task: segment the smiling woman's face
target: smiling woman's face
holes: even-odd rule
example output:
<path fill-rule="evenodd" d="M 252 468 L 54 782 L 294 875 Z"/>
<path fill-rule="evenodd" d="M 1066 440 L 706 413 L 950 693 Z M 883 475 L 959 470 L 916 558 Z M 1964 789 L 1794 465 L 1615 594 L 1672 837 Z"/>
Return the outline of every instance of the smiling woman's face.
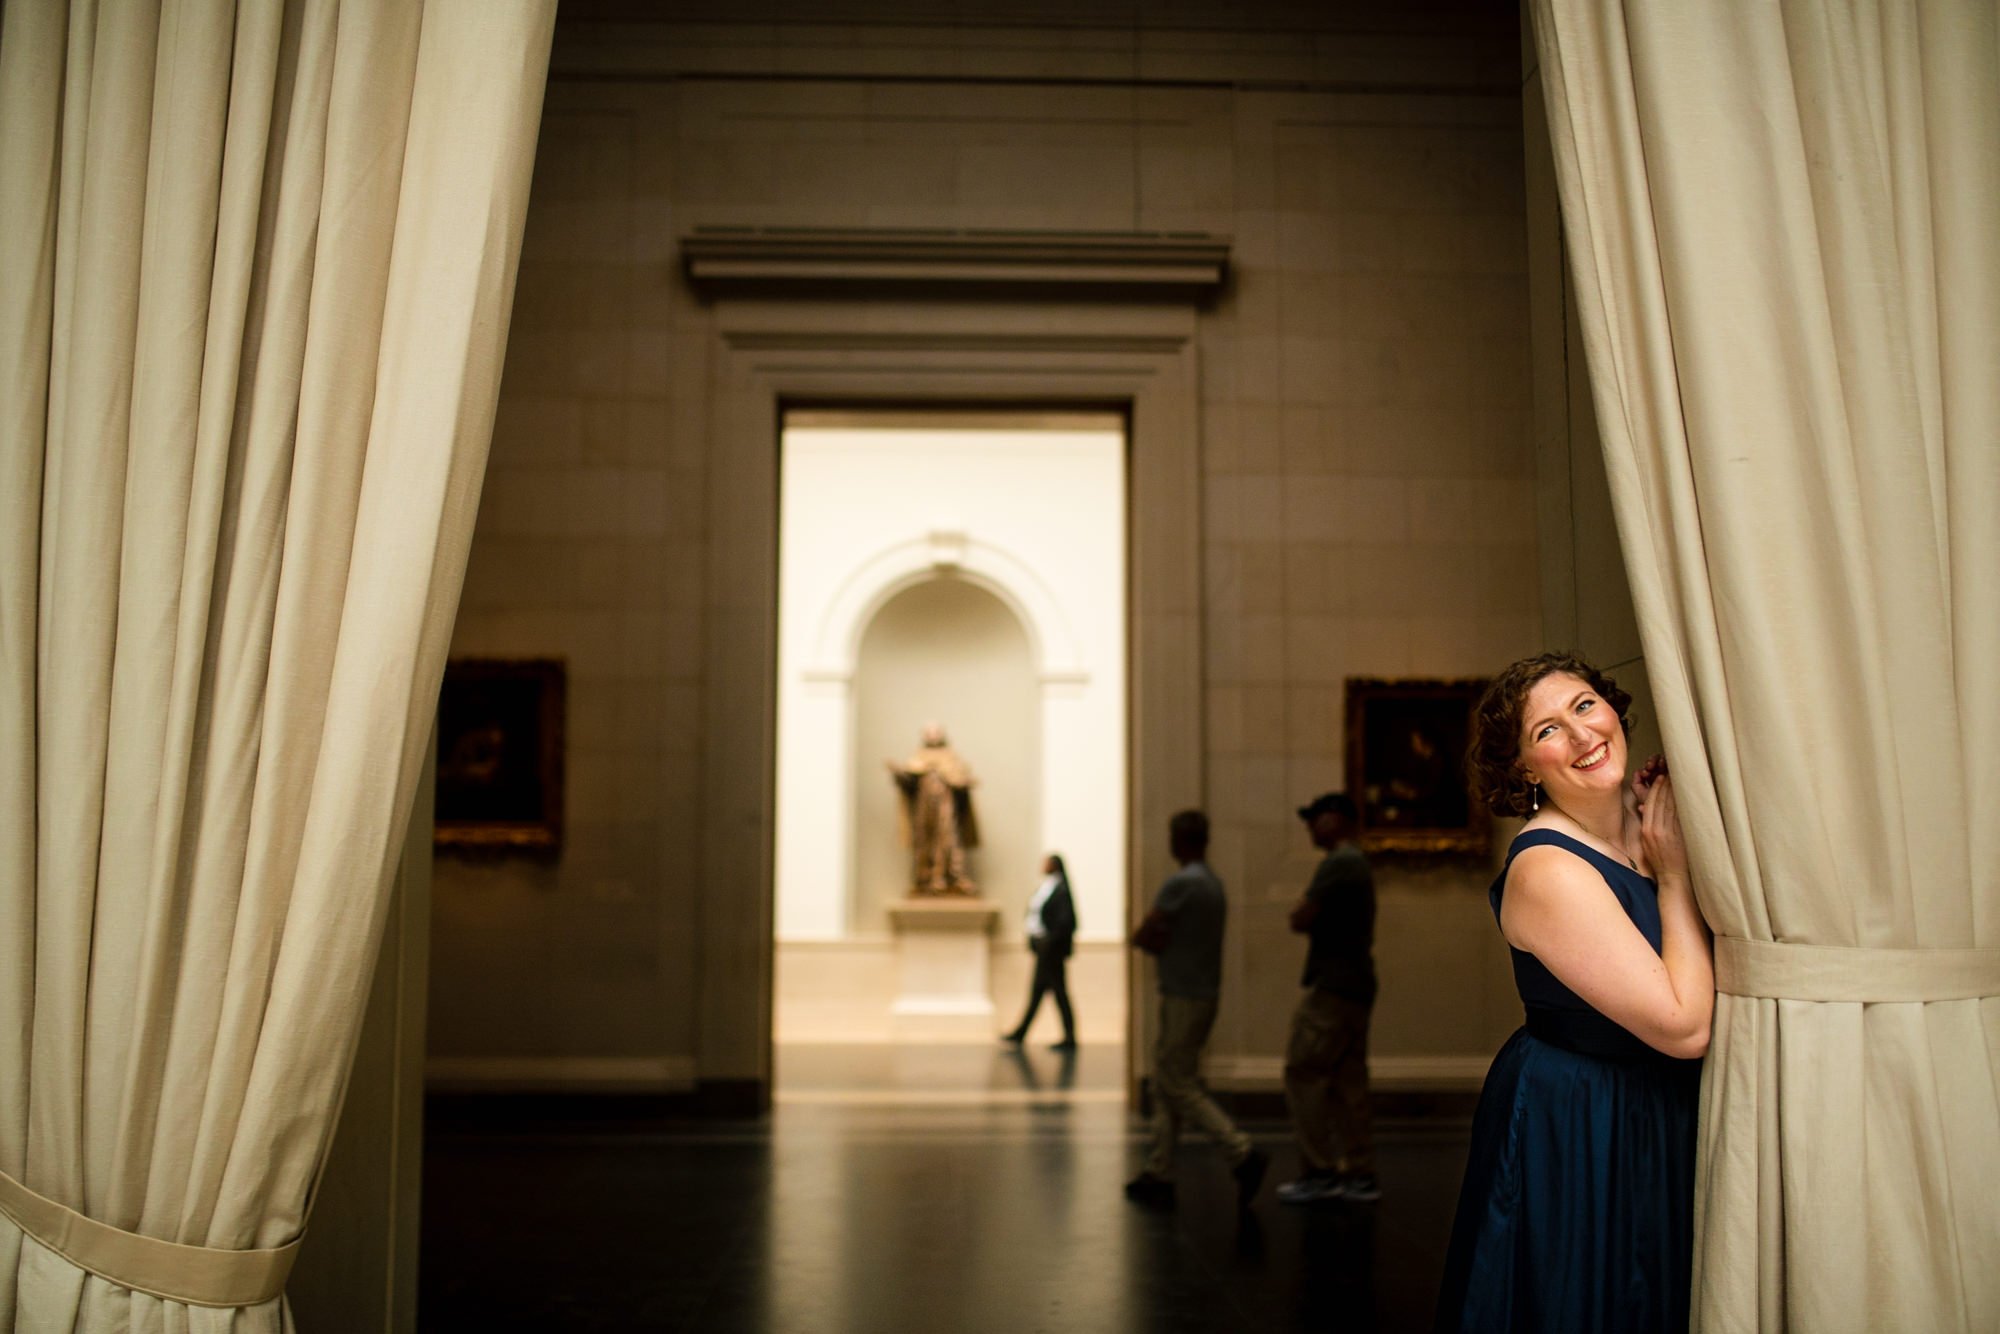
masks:
<path fill-rule="evenodd" d="M 1565 795 L 1590 796 L 1621 789 L 1627 766 L 1626 738 L 1616 711 L 1583 680 L 1568 673 L 1555 673 L 1534 684 L 1524 702 L 1520 764 L 1530 779 L 1541 784 L 1548 798 L 1562 805 Z"/>

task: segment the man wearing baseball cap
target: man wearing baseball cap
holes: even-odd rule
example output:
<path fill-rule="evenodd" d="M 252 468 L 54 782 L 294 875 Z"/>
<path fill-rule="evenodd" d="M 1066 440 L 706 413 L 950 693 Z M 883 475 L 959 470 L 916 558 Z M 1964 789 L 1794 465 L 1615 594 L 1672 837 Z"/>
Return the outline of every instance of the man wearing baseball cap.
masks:
<path fill-rule="evenodd" d="M 1293 1017 L 1286 1054 L 1285 1089 L 1305 1169 L 1301 1177 L 1278 1188 L 1280 1201 L 1297 1205 L 1336 1201 L 1371 1202 L 1381 1197 L 1373 1162 L 1367 1067 L 1367 1035 L 1378 983 L 1371 953 L 1376 901 L 1369 862 L 1356 842 L 1356 807 L 1345 793 L 1325 793 L 1297 809 L 1314 845 L 1325 854 L 1289 919 L 1292 930 L 1307 935 L 1310 942 L 1301 984 L 1306 988 Z"/>

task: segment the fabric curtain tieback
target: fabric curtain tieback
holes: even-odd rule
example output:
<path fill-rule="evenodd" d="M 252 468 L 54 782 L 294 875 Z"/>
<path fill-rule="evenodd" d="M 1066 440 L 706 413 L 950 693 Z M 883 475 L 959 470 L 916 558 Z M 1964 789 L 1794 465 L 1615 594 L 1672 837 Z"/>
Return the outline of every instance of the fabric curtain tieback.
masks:
<path fill-rule="evenodd" d="M 1714 957 L 1717 992 L 1734 996 L 1820 1002 L 1903 1003 L 1977 999 L 2000 996 L 2000 948 L 1872 948 L 1785 943 L 1716 936 Z"/>
<path fill-rule="evenodd" d="M 299 1246 L 299 1239 L 276 1249 L 235 1251 L 174 1243 L 111 1227 L 36 1193 L 0 1172 L 0 1211 L 32 1239 L 80 1268 L 127 1289 L 194 1306 L 229 1308 L 254 1306 L 280 1297 Z"/>

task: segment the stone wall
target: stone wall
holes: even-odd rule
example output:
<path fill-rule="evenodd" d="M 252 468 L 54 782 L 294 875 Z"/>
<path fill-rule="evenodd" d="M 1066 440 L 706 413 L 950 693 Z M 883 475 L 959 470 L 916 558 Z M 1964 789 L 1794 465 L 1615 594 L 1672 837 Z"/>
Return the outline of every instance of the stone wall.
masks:
<path fill-rule="evenodd" d="M 1513 17 L 1476 6 L 1231 7 L 1192 3 L 1095 22 L 1091 5 L 1033 24 L 833 21 L 605 21 L 616 7 L 566 7 L 545 114 L 499 419 L 454 653 L 567 657 L 570 707 L 568 843 L 555 862 L 441 860 L 436 873 L 431 1045 L 435 1076 L 470 1084 L 663 1087 L 765 1074 L 770 953 L 756 977 L 754 879 L 705 886 L 720 858 L 770 842 L 771 830 L 702 816 L 717 769 L 754 741 L 718 695 L 770 674 L 770 663 L 730 661 L 723 618 L 758 614 L 731 601 L 742 525 L 712 502 L 752 460 L 715 424 L 725 357 L 716 312 L 681 276 L 678 241 L 702 226 L 1204 232 L 1233 238 L 1229 284 L 1194 313 L 1201 499 L 1187 542 L 1199 553 L 1199 788 L 1217 823 L 1213 860 L 1234 893 L 1226 999 L 1213 1054 L 1219 1083 L 1274 1081 L 1301 948 L 1282 921 L 1312 862 L 1292 806 L 1342 779 L 1344 677 L 1481 674 L 1542 643 L 1520 62 Z M 1465 1084 L 1519 1017 L 1484 895 L 1488 866 L 1383 864 L 1376 1063 L 1385 1078 Z M 1133 900 L 1158 868 L 1155 829 L 1139 827 Z"/>

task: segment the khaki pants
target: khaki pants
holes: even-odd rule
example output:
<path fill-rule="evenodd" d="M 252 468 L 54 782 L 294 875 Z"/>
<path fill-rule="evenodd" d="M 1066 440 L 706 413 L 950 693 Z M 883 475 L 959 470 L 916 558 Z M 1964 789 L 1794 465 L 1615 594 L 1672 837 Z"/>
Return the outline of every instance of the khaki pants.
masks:
<path fill-rule="evenodd" d="M 1197 1078 L 1201 1053 L 1215 1021 L 1218 1007 L 1217 1000 L 1198 1000 L 1161 994 L 1152 1078 L 1155 1103 L 1153 1143 L 1145 1171 L 1164 1179 L 1172 1176 L 1176 1144 L 1183 1121 L 1195 1125 L 1223 1147 L 1232 1164 L 1241 1162 L 1251 1151 L 1251 1140 L 1237 1128 L 1225 1112 L 1210 1099 Z"/>
<path fill-rule="evenodd" d="M 1367 1071 L 1367 1035 L 1372 1006 L 1316 989 L 1307 990 L 1295 1011 L 1288 1043 L 1284 1076 L 1287 1101 L 1306 1168 L 1311 1171 L 1369 1174 L 1374 1171 Z"/>

